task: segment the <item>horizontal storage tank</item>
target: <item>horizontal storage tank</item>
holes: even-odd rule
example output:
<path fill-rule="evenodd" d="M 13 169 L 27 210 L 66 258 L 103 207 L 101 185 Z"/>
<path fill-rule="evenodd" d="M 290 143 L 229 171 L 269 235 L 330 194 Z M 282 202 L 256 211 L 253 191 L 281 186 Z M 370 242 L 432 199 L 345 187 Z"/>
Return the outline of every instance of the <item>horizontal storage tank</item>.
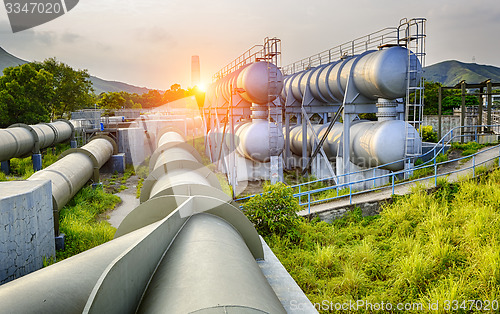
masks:
<path fill-rule="evenodd" d="M 418 86 L 422 66 L 414 54 L 409 55 L 409 51 L 403 47 L 397 46 L 375 51 L 369 51 L 363 54 L 297 73 L 286 77 L 285 82 L 285 87 L 282 92 L 282 99 L 288 97 L 287 93 L 291 90 L 293 97 L 300 102 L 304 96 L 307 87 L 309 87 L 312 95 L 316 100 L 327 103 L 342 103 L 349 75 L 352 74 L 354 84 L 359 93 L 369 99 L 374 100 L 378 98 L 395 99 L 406 96 L 406 91 L 409 75 L 410 81 L 410 86 Z M 411 72 L 408 76 L 409 61 L 411 66 Z"/>
<path fill-rule="evenodd" d="M 274 64 L 262 61 L 246 65 L 222 78 L 209 86 L 206 95 L 206 106 L 216 104 L 218 99 L 222 99 L 229 103 L 231 96 L 231 87 L 249 104 L 253 103 L 260 104 L 266 104 L 273 101 L 276 97 L 269 98 L 267 94 L 275 95 L 279 94 L 283 86 L 283 76 L 280 70 Z"/>
<path fill-rule="evenodd" d="M 275 123 L 264 120 L 258 120 L 258 119 L 252 122 L 242 122 L 235 125 L 235 146 L 238 153 L 245 158 L 258 162 L 269 162 L 270 156 L 273 155 L 277 156 L 284 150 L 284 137 L 282 129 L 278 129 L 277 143 L 277 151 L 272 153 L 269 144 L 270 135 L 269 134 L 270 123 Z M 228 149 L 230 146 L 230 130 L 226 129 L 225 144 Z"/>
<path fill-rule="evenodd" d="M 406 142 L 405 140 L 406 128 L 416 139 L 408 149 L 409 154 L 415 153 L 419 151 L 422 143 L 417 130 L 412 126 L 403 121 L 397 120 L 391 120 L 382 122 L 362 121 L 356 122 L 351 126 L 350 135 L 351 162 L 359 166 L 367 168 L 379 166 L 404 159 Z M 329 159 L 336 158 L 341 144 L 343 129 L 342 123 L 336 123 L 332 129 L 323 145 L 323 148 Z M 300 156 L 302 155 L 302 125 L 293 127 L 290 131 L 290 147 L 293 153 Z M 402 161 L 387 166 L 382 168 L 389 170 L 396 171 L 405 168 Z M 308 129 L 307 144 L 309 156 L 311 153 L 313 142 L 312 130 Z M 316 133 L 320 139 L 328 127 L 327 125 L 318 125 L 314 127 Z"/>

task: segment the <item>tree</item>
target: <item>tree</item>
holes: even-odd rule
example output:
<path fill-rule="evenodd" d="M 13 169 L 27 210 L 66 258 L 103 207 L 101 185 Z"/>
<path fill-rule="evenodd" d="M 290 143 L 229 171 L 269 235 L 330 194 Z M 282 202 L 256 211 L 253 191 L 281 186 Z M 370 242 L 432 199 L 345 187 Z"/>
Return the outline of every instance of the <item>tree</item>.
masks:
<path fill-rule="evenodd" d="M 43 68 L 39 69 L 33 64 L 29 63 L 14 67 L 9 67 L 4 70 L 4 74 L 0 79 L 0 127 L 5 128 L 15 123 L 35 124 L 41 122 L 50 122 L 50 104 L 55 94 L 54 85 L 54 76 Z"/>
<path fill-rule="evenodd" d="M 56 118 L 61 117 L 65 114 L 73 111 L 92 106 L 95 100 L 93 94 L 92 82 L 90 80 L 90 76 L 86 70 L 75 70 L 66 64 L 59 62 L 54 58 L 50 58 L 42 62 L 37 62 L 33 64 L 39 70 L 43 69 L 53 75 L 53 86 L 54 94 L 49 103 L 50 116 L 52 120 Z"/>
<path fill-rule="evenodd" d="M 442 99 L 442 114 L 453 114 L 453 109 L 456 108 L 460 108 L 462 103 L 462 95 L 458 95 L 454 94 L 456 95 L 451 95 L 447 96 Z M 477 96 L 471 95 L 466 95 L 465 98 L 465 105 L 468 106 L 475 106 L 479 105 L 479 100 Z"/>
<path fill-rule="evenodd" d="M 126 102 L 125 98 L 119 93 L 117 92 L 109 92 L 107 93 L 101 93 L 97 102 L 97 105 L 102 109 L 113 110 L 120 109 L 124 108 L 124 106 Z"/>

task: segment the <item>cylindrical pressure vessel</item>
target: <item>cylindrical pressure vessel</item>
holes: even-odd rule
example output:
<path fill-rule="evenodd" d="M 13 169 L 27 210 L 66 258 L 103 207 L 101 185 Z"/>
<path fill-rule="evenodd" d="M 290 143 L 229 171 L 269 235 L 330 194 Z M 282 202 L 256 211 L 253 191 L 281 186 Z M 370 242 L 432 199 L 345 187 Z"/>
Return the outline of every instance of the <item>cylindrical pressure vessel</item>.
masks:
<path fill-rule="evenodd" d="M 235 127 L 235 145 L 239 154 L 249 159 L 260 162 L 268 162 L 271 155 L 279 155 L 284 148 L 284 136 L 281 129 L 277 129 L 278 133 L 277 138 L 277 151 L 272 153 L 269 144 L 269 140 L 270 136 L 269 131 L 270 123 L 275 123 L 264 120 L 254 120 L 256 121 L 240 124 Z M 229 143 L 227 139 L 226 144 L 229 148 Z M 227 138 L 229 138 L 230 134 L 226 134 Z"/>
<path fill-rule="evenodd" d="M 367 168 L 393 163 L 383 168 L 394 171 L 403 169 L 404 165 L 402 162 L 392 163 L 401 160 L 405 158 L 406 135 L 407 129 L 410 135 L 417 140 L 411 141 L 412 145 L 408 147 L 408 154 L 419 152 L 421 145 L 421 140 L 416 129 L 412 126 L 403 121 L 397 120 L 391 120 L 382 122 L 364 121 L 355 122 L 351 125 L 350 136 L 351 162 L 359 166 Z M 343 129 L 343 124 L 337 122 L 330 132 L 323 146 L 326 155 L 331 159 L 336 158 L 341 144 Z M 294 126 L 290 131 L 290 147 L 293 153 L 300 156 L 302 155 L 302 126 Z M 308 152 L 308 157 L 311 153 L 313 144 L 313 136 L 312 131 L 308 128 L 307 144 Z M 316 133 L 320 139 L 326 131 L 327 125 L 318 125 L 314 127 Z"/>
<path fill-rule="evenodd" d="M 274 64 L 267 62 L 261 61 L 245 65 L 212 84 L 208 87 L 205 104 L 212 105 L 217 103 L 217 99 L 222 99 L 229 103 L 231 97 L 231 92 L 236 91 L 247 103 L 266 104 L 274 100 L 281 91 L 283 87 L 283 76 L 281 71 Z"/>
<path fill-rule="evenodd" d="M 416 56 L 403 47 L 397 46 L 375 51 L 369 51 L 363 54 L 297 73 L 285 78 L 285 87 L 281 96 L 287 97 L 292 96 L 300 102 L 304 96 L 306 88 L 310 88 L 312 96 L 318 101 L 328 103 L 338 103 L 342 102 L 349 76 L 352 76 L 354 87 L 366 98 L 374 100 L 378 98 L 395 99 L 406 96 L 406 90 L 409 78 L 409 86 L 417 86 L 420 79 L 421 65 Z M 287 95 L 290 89 L 293 95 Z"/>

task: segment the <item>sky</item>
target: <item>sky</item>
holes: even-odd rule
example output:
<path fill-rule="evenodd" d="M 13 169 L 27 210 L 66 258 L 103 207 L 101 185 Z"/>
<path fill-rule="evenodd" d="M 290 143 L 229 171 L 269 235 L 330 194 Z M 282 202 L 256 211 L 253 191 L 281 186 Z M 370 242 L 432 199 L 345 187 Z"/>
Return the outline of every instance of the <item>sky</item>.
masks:
<path fill-rule="evenodd" d="M 22 32 L 12 33 L 5 7 L 0 6 L 0 46 L 16 56 L 29 61 L 41 61 L 52 56 L 74 68 L 87 69 L 90 74 L 108 80 L 120 81 L 135 85 L 165 90 L 176 82 L 185 88 L 190 86 L 190 67 L 192 55 L 200 55 L 202 83 L 210 84 L 212 75 L 252 46 L 262 44 L 264 37 L 279 37 L 282 41 L 282 66 L 384 28 L 398 26 L 401 18 L 427 17 L 426 66 L 446 60 L 454 60 L 500 66 L 500 0 L 352 0 L 348 1 L 328 0 L 256 0 L 250 1 L 224 0 L 81 0 L 77 6 L 66 14 L 50 22 Z"/>

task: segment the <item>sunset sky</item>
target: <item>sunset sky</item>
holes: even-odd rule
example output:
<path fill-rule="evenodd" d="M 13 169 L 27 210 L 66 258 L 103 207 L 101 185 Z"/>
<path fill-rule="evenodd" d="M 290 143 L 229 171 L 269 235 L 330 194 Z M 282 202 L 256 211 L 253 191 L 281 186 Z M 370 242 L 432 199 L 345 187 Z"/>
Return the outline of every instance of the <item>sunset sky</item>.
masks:
<path fill-rule="evenodd" d="M 500 30 L 500 0 L 413 0 L 353 0 L 349 1 L 319 0 L 300 1 L 292 0 L 258 0 L 252 1 L 220 0 L 81 0 L 75 8 L 60 18 L 29 30 L 13 34 L 10 27 L 4 5 L 0 10 L 0 46 L 9 52 L 25 60 L 40 61 L 50 57 L 55 57 L 75 68 L 86 68 L 93 75 L 109 80 L 115 80 L 150 88 L 167 89 L 176 82 L 187 88 L 190 83 L 190 65 L 191 55 L 200 55 L 202 81 L 209 84 L 211 75 L 253 45 L 262 43 L 264 37 L 279 37 L 282 41 L 283 66 L 290 63 L 385 27 L 397 26 L 401 17 L 427 17 L 427 65 L 450 59 L 468 62 L 500 66 L 500 42 L 497 35 Z"/>

